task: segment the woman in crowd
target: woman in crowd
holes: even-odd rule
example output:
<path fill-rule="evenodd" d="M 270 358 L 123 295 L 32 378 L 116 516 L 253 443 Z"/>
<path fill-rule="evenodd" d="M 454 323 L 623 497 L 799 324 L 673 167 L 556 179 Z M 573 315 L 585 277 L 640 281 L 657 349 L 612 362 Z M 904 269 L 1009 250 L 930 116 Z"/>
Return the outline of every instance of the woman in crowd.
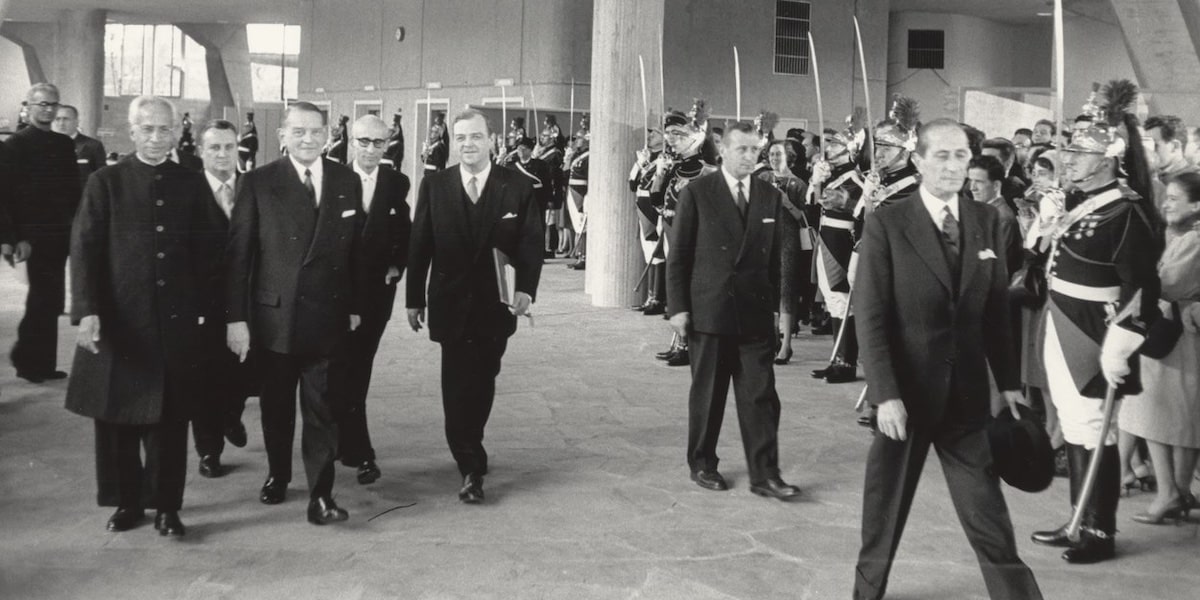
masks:
<path fill-rule="evenodd" d="M 781 365 L 788 364 L 793 354 L 791 338 L 799 310 L 800 298 L 807 293 L 803 285 L 809 278 L 807 266 L 811 261 L 812 243 L 802 241 L 802 236 L 809 236 L 802 210 L 806 185 L 791 171 L 797 157 L 788 140 L 778 140 L 770 143 L 767 148 L 767 157 L 770 170 L 761 172 L 759 177 L 769 182 L 785 195 L 779 216 L 780 236 L 782 240 L 781 259 L 781 300 L 779 310 L 779 334 L 782 341 L 774 363 Z"/>
<path fill-rule="evenodd" d="M 1151 524 L 1186 518 L 1188 511 L 1198 505 L 1189 487 L 1200 453 L 1200 283 L 1200 173 L 1183 173 L 1169 183 L 1162 210 L 1167 225 L 1165 250 L 1158 265 L 1162 285 L 1161 306 L 1165 315 L 1182 322 L 1183 331 L 1170 352 L 1163 359 L 1141 358 L 1141 375 L 1144 389 L 1141 396 L 1123 401 L 1119 416 L 1122 431 L 1147 440 L 1157 481 L 1157 494 L 1145 512 L 1134 516 L 1135 521 Z"/>

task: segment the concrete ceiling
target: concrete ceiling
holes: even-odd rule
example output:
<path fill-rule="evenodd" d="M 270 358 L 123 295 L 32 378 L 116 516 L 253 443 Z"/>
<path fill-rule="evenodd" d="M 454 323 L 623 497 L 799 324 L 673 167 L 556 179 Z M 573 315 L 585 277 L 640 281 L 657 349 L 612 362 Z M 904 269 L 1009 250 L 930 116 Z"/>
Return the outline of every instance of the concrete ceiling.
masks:
<path fill-rule="evenodd" d="M 1051 19 L 1045 16 L 1038 16 L 1038 13 L 1048 13 L 1053 11 L 1054 0 L 891 0 L 891 12 L 912 11 L 965 14 L 1009 23 L 1026 24 L 1044 22 L 1049 23 Z M 1068 16 L 1080 12 L 1087 12 L 1088 5 L 1111 0 L 1064 0 L 1064 11 Z"/>
<path fill-rule="evenodd" d="M 109 10 L 109 20 L 121 22 L 190 22 L 203 23 L 224 22 L 237 23 L 260 22 L 300 24 L 310 5 L 309 0 L 8 0 L 6 19 L 16 21 L 53 21 L 60 10 L 91 8 L 101 8 Z"/>

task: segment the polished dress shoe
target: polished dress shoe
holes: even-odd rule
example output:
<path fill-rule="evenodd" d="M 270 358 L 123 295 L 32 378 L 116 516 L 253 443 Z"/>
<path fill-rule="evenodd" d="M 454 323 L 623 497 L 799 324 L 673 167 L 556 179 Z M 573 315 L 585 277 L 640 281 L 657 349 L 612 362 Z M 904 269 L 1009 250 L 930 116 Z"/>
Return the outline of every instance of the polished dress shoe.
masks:
<path fill-rule="evenodd" d="M 478 504 L 483 502 L 484 498 L 483 481 L 483 476 L 472 473 L 465 476 L 463 485 L 458 494 L 459 500 L 464 503 L 471 504 Z"/>
<path fill-rule="evenodd" d="M 179 537 L 185 535 L 185 528 L 180 519 L 176 511 L 158 511 L 155 518 L 154 526 L 161 536 L 172 536 Z"/>
<path fill-rule="evenodd" d="M 728 489 L 728 485 L 722 475 L 717 470 L 703 470 L 699 471 L 695 471 L 691 473 L 691 479 L 698 485 L 703 488 L 714 491 L 724 491 Z"/>
<path fill-rule="evenodd" d="M 243 423 L 240 420 L 226 425 L 224 429 L 224 436 L 229 443 L 236 447 L 241 448 L 246 446 L 248 440 L 247 431 Z"/>
<path fill-rule="evenodd" d="M 288 483 L 272 477 L 268 477 L 261 488 L 260 501 L 265 504 L 279 504 L 284 502 Z"/>
<path fill-rule="evenodd" d="M 376 482 L 381 476 L 381 472 L 376 463 L 372 460 L 365 460 L 357 467 L 357 482 L 364 485 Z"/>
<path fill-rule="evenodd" d="M 334 522 L 346 521 L 348 518 L 348 512 L 336 505 L 331 497 L 317 497 L 311 499 L 307 510 L 307 520 L 311 523 L 317 525 L 323 525 Z"/>
<path fill-rule="evenodd" d="M 678 352 L 677 348 L 672 347 L 665 351 L 656 353 L 655 358 L 659 360 L 668 360 L 672 357 Z"/>
<path fill-rule="evenodd" d="M 208 478 L 218 478 L 225 474 L 224 469 L 220 461 L 219 455 L 205 455 L 200 458 L 198 471 L 201 476 Z"/>
<path fill-rule="evenodd" d="M 796 486 L 786 484 L 780 477 L 772 477 L 762 482 L 752 484 L 750 489 L 752 493 L 761 496 L 773 498 L 783 501 L 790 501 L 799 498 L 801 494 L 801 490 Z"/>
<path fill-rule="evenodd" d="M 855 366 L 844 364 L 838 364 L 830 366 L 826 371 L 824 378 L 827 383 L 834 384 L 853 382 L 857 380 L 857 371 Z"/>
<path fill-rule="evenodd" d="M 648 304 L 642 312 L 645 316 L 656 316 L 666 314 L 666 304 L 657 301 L 653 301 L 655 302 Z"/>
<path fill-rule="evenodd" d="M 1055 530 L 1035 531 L 1031 536 L 1031 540 L 1035 543 L 1048 546 L 1057 547 L 1069 547 L 1072 545 L 1067 535 L 1068 524 L 1065 524 Z"/>
<path fill-rule="evenodd" d="M 111 532 L 120 532 L 129 530 L 137 526 L 145 516 L 144 510 L 138 508 L 118 508 L 111 516 L 106 525 L 106 529 Z"/>
<path fill-rule="evenodd" d="M 1091 564 L 1115 558 L 1115 541 L 1112 536 L 1100 531 L 1083 528 L 1080 531 L 1080 540 L 1074 543 L 1061 555 L 1062 559 L 1071 564 Z"/>
<path fill-rule="evenodd" d="M 690 359 L 688 351 L 685 347 L 677 350 L 675 355 L 667 359 L 667 365 L 672 367 L 681 366 L 686 366 L 690 364 Z"/>
<path fill-rule="evenodd" d="M 824 379 L 828 372 L 830 367 L 825 367 L 827 368 L 813 370 L 811 373 L 812 378 L 819 379 Z"/>

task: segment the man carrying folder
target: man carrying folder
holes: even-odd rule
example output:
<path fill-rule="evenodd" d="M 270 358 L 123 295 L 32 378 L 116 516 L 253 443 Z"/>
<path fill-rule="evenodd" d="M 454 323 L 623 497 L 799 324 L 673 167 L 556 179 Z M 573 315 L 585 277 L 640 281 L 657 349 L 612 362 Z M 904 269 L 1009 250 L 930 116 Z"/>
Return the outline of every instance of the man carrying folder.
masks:
<path fill-rule="evenodd" d="M 447 442 L 464 480 L 458 498 L 465 503 L 483 502 L 483 476 L 488 472 L 487 455 L 481 442 L 495 394 L 495 382 L 508 339 L 516 330 L 516 317 L 527 314 L 536 293 L 543 261 L 541 215 L 529 178 L 504 168 L 493 168 L 489 155 L 490 126 L 481 112 L 467 110 L 454 117 L 452 145 L 460 154 L 460 165 L 425 176 L 421 183 L 412 227 L 406 300 L 409 323 L 415 332 L 422 328 L 428 306 L 430 339 L 442 345 L 442 391 Z M 506 255 L 514 273 L 514 291 L 508 305 L 503 301 L 497 276 L 498 259 Z"/>

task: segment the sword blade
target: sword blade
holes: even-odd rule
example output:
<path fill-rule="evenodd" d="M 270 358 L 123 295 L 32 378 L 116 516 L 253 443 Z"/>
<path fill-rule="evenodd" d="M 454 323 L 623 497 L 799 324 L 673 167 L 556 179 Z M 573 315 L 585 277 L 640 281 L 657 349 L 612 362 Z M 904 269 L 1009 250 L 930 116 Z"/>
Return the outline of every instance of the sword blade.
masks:
<path fill-rule="evenodd" d="M 638 55 L 641 90 L 643 109 L 643 119 L 644 125 L 643 130 L 644 148 L 648 148 L 648 140 L 649 120 L 648 103 L 645 68 L 644 59 L 642 55 Z"/>
<path fill-rule="evenodd" d="M 736 45 L 733 49 L 734 64 L 735 86 L 736 114 L 736 119 L 741 122 L 742 116 L 742 96 L 741 75 L 739 54 Z"/>
<path fill-rule="evenodd" d="M 825 159 L 825 141 L 824 134 L 825 126 L 818 61 L 812 34 L 809 31 L 808 39 L 815 91 L 818 116 L 818 126 L 817 137 L 819 144 L 821 161 Z"/>
<path fill-rule="evenodd" d="M 853 20 L 855 30 L 856 42 L 863 84 L 864 99 L 866 115 L 866 123 L 864 127 L 870 151 L 870 171 L 875 171 L 876 165 L 874 158 L 874 145 L 873 128 L 875 123 L 872 118 L 868 76 L 867 74 L 864 47 L 862 41 L 860 25 L 856 15 L 854 15 Z"/>

